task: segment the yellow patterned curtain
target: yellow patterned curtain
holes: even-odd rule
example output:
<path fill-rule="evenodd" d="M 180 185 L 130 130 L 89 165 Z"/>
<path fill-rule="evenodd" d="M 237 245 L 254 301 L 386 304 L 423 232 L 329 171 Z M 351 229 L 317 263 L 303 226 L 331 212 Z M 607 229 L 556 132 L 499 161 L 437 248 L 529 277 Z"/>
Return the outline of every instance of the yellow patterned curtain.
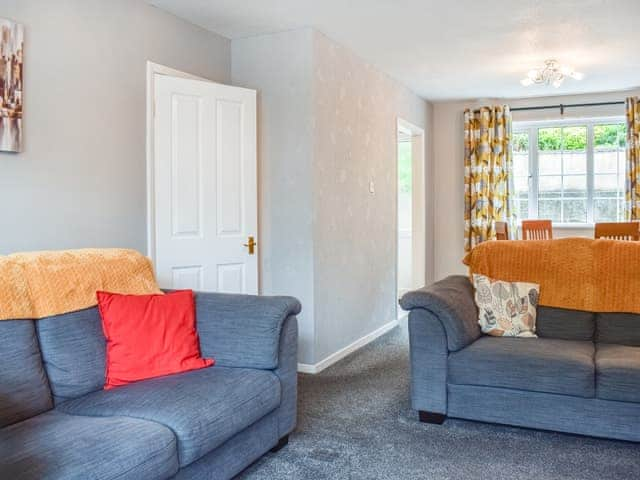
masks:
<path fill-rule="evenodd" d="M 626 175 L 625 204 L 626 215 L 629 220 L 640 220 L 640 97 L 629 97 L 626 101 L 627 135 Z"/>
<path fill-rule="evenodd" d="M 464 124 L 465 146 L 464 156 L 465 176 L 465 251 L 469 251 L 477 244 L 496 238 L 495 221 L 506 221 L 509 225 L 509 237 L 514 238 L 517 225 L 513 196 L 514 192 L 512 155 L 511 150 L 511 114 L 508 106 L 482 107 L 475 111 L 468 109 L 464 111 Z"/>

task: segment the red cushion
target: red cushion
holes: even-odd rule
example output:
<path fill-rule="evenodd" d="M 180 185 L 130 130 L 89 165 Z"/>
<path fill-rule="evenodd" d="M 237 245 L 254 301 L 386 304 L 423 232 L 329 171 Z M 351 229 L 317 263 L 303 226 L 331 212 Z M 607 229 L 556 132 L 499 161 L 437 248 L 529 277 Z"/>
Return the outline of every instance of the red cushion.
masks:
<path fill-rule="evenodd" d="M 203 368 L 213 365 L 215 360 L 202 358 L 200 354 L 199 341 L 195 323 L 195 305 L 192 290 L 183 290 L 161 295 L 124 295 L 105 292 L 97 292 L 98 304 L 104 333 L 107 340 L 106 361 L 106 379 L 104 388 L 108 389 L 145 379 Z"/>

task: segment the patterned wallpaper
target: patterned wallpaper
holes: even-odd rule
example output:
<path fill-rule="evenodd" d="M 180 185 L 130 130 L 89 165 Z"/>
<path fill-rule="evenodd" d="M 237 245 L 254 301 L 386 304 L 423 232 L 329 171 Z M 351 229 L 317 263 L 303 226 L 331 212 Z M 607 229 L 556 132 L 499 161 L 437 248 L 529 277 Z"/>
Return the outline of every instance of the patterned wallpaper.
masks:
<path fill-rule="evenodd" d="M 428 131 L 431 106 L 406 88 L 319 32 L 313 32 L 313 83 L 314 105 L 313 109 L 314 261 L 314 316 L 316 320 L 315 359 L 322 359 L 395 319 L 396 291 L 396 122 L 398 116 Z M 369 180 L 375 183 L 375 194 L 369 193 Z M 427 153 L 430 143 L 427 137 Z"/>

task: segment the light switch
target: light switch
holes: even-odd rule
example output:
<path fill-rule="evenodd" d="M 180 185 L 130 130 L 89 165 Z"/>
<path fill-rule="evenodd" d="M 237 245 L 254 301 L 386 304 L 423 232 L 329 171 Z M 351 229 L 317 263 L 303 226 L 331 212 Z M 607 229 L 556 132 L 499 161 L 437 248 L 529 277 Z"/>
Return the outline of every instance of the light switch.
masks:
<path fill-rule="evenodd" d="M 372 179 L 369 183 L 369 193 L 371 194 L 375 194 L 375 185 L 373 180 Z"/>

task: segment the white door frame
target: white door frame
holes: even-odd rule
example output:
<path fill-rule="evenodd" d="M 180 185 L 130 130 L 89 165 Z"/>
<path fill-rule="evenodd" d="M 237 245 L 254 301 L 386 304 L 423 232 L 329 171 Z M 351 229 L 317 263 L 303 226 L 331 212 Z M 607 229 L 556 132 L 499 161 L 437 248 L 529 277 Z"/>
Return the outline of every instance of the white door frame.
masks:
<path fill-rule="evenodd" d="M 156 256 L 155 247 L 155 202 L 154 165 L 155 161 L 154 154 L 154 121 L 155 99 L 155 75 L 163 75 L 205 81 L 214 83 L 211 80 L 156 63 L 147 60 L 146 69 L 146 84 L 147 82 L 146 95 L 146 172 L 147 206 L 146 210 L 147 220 L 147 255 L 155 265 Z"/>
<path fill-rule="evenodd" d="M 395 189 L 395 216 L 396 220 L 395 225 L 396 248 L 395 255 L 396 262 L 395 275 L 395 298 L 398 299 L 399 261 L 398 222 L 398 166 L 399 162 L 398 145 L 400 139 L 399 130 L 403 130 L 411 132 L 412 139 L 412 162 L 419 161 L 422 168 L 421 182 L 422 186 L 422 213 L 424 227 L 421 232 L 417 232 L 422 238 L 422 245 L 424 248 L 424 271 L 425 283 L 429 278 L 429 257 L 427 254 L 428 216 L 427 211 L 428 207 L 427 203 L 428 189 L 427 175 L 426 150 L 425 144 L 426 140 L 424 129 L 397 116 L 395 143 L 396 160 L 395 163 L 396 174 Z M 406 317 L 406 313 L 401 314 L 397 301 L 396 300 L 396 318 Z M 416 212 L 414 208 L 413 218 L 415 219 Z M 416 232 L 412 232 L 412 236 L 416 236 Z"/>

